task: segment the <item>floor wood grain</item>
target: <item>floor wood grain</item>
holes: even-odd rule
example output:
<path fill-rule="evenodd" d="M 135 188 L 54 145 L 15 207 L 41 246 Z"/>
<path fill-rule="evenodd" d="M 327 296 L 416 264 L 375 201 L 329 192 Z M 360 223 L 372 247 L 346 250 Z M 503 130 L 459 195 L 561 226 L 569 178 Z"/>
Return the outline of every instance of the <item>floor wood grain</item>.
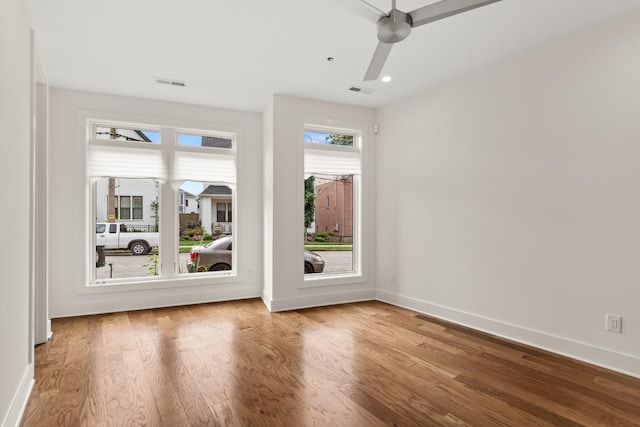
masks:
<path fill-rule="evenodd" d="M 53 339 L 36 348 L 36 383 L 21 426 L 444 426 L 640 426 L 640 380 L 378 302 L 366 302 L 270 314 L 259 299 L 52 320 Z"/>

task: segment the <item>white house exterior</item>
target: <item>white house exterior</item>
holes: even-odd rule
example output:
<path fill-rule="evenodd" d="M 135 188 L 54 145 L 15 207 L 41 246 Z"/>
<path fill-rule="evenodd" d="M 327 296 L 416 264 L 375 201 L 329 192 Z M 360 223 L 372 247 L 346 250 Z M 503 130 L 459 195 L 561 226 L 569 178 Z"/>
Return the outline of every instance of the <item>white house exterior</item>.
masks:
<path fill-rule="evenodd" d="M 109 221 L 128 222 L 139 224 L 156 225 L 156 213 L 151 204 L 159 201 L 159 183 L 153 179 L 133 179 L 115 178 L 115 218 L 109 218 L 107 213 L 108 199 L 108 184 L 109 178 L 102 178 L 97 181 L 96 186 L 96 222 L 105 222 Z"/>
<path fill-rule="evenodd" d="M 200 214 L 201 224 L 206 233 L 210 233 L 217 232 L 232 233 L 232 191 L 230 187 L 222 185 L 209 185 L 204 191 L 199 194 L 200 206 Z"/>
<path fill-rule="evenodd" d="M 179 190 L 179 213 L 184 214 L 188 214 L 199 213 L 199 203 L 198 196 L 183 190 Z"/>
<path fill-rule="evenodd" d="M 133 179 L 115 178 L 115 217 L 110 220 L 120 222 L 151 225 L 156 225 L 156 213 L 152 206 L 154 202 L 162 203 L 159 197 L 159 183 L 153 179 Z M 201 224 L 206 233 L 218 232 L 232 233 L 232 191 L 230 187 L 219 185 L 209 185 L 199 196 L 183 190 L 179 191 L 179 214 L 199 214 Z M 107 212 L 109 178 L 102 178 L 96 182 L 96 222 L 108 222 L 110 219 Z"/>

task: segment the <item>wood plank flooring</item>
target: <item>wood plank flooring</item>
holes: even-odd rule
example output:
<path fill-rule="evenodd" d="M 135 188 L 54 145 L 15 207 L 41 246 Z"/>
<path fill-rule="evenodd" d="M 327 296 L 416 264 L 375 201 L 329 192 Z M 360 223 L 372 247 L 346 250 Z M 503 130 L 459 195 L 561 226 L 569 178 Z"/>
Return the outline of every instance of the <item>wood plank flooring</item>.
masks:
<path fill-rule="evenodd" d="M 260 300 L 239 301 L 60 319 L 53 320 L 53 339 L 36 348 L 36 383 L 21 426 L 435 426 L 640 426 L 640 379 L 632 378 L 378 302 L 366 302 L 270 314 Z"/>

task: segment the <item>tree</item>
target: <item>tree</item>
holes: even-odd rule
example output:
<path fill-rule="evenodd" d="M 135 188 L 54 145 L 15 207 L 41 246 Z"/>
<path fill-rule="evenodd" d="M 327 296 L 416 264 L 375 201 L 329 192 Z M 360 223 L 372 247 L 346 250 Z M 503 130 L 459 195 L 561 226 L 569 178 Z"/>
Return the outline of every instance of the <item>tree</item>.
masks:
<path fill-rule="evenodd" d="M 305 208 L 304 219 L 305 230 L 310 227 L 314 220 L 315 212 L 315 180 L 314 176 L 310 176 L 309 178 L 305 179 L 304 208 Z"/>
<path fill-rule="evenodd" d="M 325 136 L 325 141 L 326 141 L 333 145 L 352 146 L 353 146 L 353 136 L 351 135 L 333 134 L 329 134 L 326 138 Z"/>

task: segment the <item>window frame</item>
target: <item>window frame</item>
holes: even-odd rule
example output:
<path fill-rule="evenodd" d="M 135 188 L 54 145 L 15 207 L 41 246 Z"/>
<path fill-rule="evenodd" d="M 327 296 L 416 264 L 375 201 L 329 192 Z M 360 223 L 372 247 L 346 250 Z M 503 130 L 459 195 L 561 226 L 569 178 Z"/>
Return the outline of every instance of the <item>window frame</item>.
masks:
<path fill-rule="evenodd" d="M 299 136 L 298 141 L 302 141 L 298 146 L 299 171 L 298 190 L 299 199 L 297 204 L 298 208 L 298 242 L 304 242 L 304 180 L 307 175 L 304 162 L 306 148 L 338 153 L 358 153 L 360 165 L 360 173 L 353 175 L 352 195 L 353 199 L 353 229 L 352 272 L 307 274 L 301 271 L 302 279 L 297 288 L 308 288 L 357 284 L 367 282 L 368 234 L 363 231 L 368 229 L 367 215 L 363 215 L 363 207 L 370 206 L 368 195 L 363 189 L 369 187 L 366 146 L 371 139 L 368 124 L 313 117 L 301 118 L 298 127 Z M 355 136 L 353 146 L 332 145 L 309 142 L 304 142 L 304 131 L 313 131 L 327 133 L 337 133 Z M 299 259 L 303 259 L 304 244 L 300 244 Z"/>
<path fill-rule="evenodd" d="M 78 294 L 85 294 L 168 288 L 181 288 L 188 286 L 220 285 L 240 282 L 246 278 L 242 272 L 243 258 L 233 249 L 233 269 L 225 272 L 211 272 L 191 275 L 181 274 L 178 269 L 179 256 L 177 231 L 179 227 L 178 220 L 178 200 L 179 188 L 166 176 L 161 182 L 160 200 L 174 200 L 170 209 L 167 203 L 161 203 L 160 232 L 160 253 L 162 269 L 161 276 L 151 276 L 99 281 L 95 279 L 95 259 L 94 250 L 96 243 L 95 225 L 96 221 L 95 203 L 96 191 L 95 179 L 90 178 L 87 161 L 84 177 L 86 183 L 85 216 L 85 229 L 87 234 L 85 252 L 84 275 L 86 279 L 82 285 L 77 288 Z M 194 123 L 156 118 L 142 117 L 112 113 L 97 113 L 93 111 L 78 111 L 78 135 L 84 143 L 86 160 L 90 157 L 90 147 L 94 142 L 98 145 L 113 144 L 145 149 L 160 150 L 165 159 L 172 158 L 172 153 L 179 151 L 194 151 L 192 147 L 178 145 L 177 134 L 184 133 L 232 138 L 232 148 L 196 147 L 195 151 L 214 152 L 224 151 L 227 155 L 232 156 L 235 170 L 235 183 L 222 182 L 232 187 L 232 203 L 237 205 L 238 183 L 239 179 L 238 150 L 242 136 L 242 128 L 226 124 L 204 123 Z M 132 141 L 108 140 L 95 138 L 95 126 L 103 126 L 159 132 L 159 142 L 147 145 Z M 233 221 L 232 232 L 235 240 L 239 241 L 234 247 L 241 247 L 242 235 L 238 221 Z M 221 182 L 211 182 L 211 184 L 221 184 Z"/>
<path fill-rule="evenodd" d="M 124 195 L 116 195 L 116 220 L 123 221 L 129 221 L 144 220 L 144 196 Z M 129 206 L 125 208 L 129 213 L 129 218 L 122 218 L 122 212 L 123 208 L 122 201 L 123 198 L 129 200 Z M 141 205 L 138 207 L 134 207 L 134 199 L 138 199 L 138 197 L 141 201 Z M 140 209 L 140 216 L 138 217 L 135 216 L 136 209 Z"/>

